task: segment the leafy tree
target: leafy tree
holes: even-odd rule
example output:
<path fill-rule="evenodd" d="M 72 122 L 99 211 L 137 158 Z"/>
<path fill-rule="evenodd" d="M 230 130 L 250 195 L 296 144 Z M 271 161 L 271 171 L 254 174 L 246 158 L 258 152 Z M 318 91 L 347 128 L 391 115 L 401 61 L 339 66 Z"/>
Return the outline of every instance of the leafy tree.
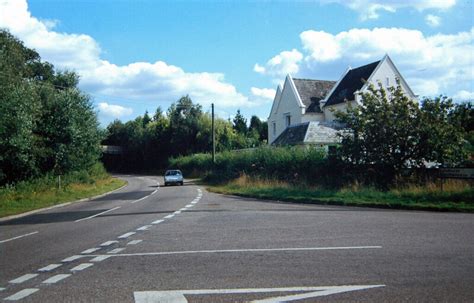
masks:
<path fill-rule="evenodd" d="M 148 112 L 149 111 L 145 111 L 145 113 L 143 117 L 143 127 L 146 127 L 152 120 L 149 115 Z"/>
<path fill-rule="evenodd" d="M 354 164 L 360 164 L 376 166 L 385 171 L 392 177 L 400 173 L 403 168 L 412 167 L 422 167 L 428 162 L 436 162 L 445 165 L 452 165 L 460 162 L 465 155 L 462 144 L 463 137 L 461 128 L 449 119 L 453 106 L 448 98 L 424 99 L 421 104 L 421 109 L 417 103 L 406 96 L 399 85 L 386 90 L 380 85 L 378 89 L 371 85 L 367 93 L 362 94 L 362 105 L 355 107 L 349 107 L 346 112 L 337 112 L 336 116 L 340 122 L 345 123 L 350 131 L 342 134 L 342 140 L 341 153 L 344 160 Z"/>
<path fill-rule="evenodd" d="M 247 121 L 244 116 L 240 113 L 240 109 L 239 111 L 238 109 L 236 115 L 233 120 L 233 124 L 234 130 L 239 134 L 243 134 L 244 136 L 247 132 Z"/>
<path fill-rule="evenodd" d="M 5 30 L 0 30 L 0 184 L 21 180 L 52 171 L 59 173 L 65 173 L 73 170 L 88 168 L 97 161 L 100 151 L 99 145 L 101 137 L 96 115 L 89 97 L 80 92 L 77 88 L 79 78 L 74 72 L 56 72 L 52 64 L 43 62 L 36 51 L 26 48 L 21 41 L 17 39 Z"/>

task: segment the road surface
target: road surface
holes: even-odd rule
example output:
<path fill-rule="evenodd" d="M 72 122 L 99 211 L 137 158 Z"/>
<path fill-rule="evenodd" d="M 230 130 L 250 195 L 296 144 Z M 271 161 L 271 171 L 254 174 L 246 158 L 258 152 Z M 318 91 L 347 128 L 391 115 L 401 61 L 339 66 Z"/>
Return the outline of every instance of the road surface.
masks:
<path fill-rule="evenodd" d="M 26 302 L 273 302 L 283 301 L 312 302 L 474 302 L 474 218 L 472 214 L 424 212 L 293 204 L 225 196 L 209 193 L 202 187 L 187 181 L 184 186 L 161 187 L 162 178 L 155 176 L 120 176 L 129 182 L 128 186 L 104 197 L 49 210 L 18 219 L 0 222 L 0 300 Z"/>

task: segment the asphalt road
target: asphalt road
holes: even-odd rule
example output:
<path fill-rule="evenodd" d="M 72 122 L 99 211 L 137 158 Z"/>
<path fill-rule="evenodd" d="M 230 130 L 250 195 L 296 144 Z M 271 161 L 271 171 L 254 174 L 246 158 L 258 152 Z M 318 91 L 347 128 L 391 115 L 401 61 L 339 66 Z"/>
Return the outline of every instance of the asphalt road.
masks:
<path fill-rule="evenodd" d="M 210 193 L 188 181 L 184 186 L 160 187 L 161 176 L 121 176 L 129 182 L 128 186 L 102 198 L 48 210 L 18 219 L 0 222 L 0 300 L 30 302 L 274 302 L 282 301 L 323 302 L 474 302 L 474 214 L 438 213 L 292 204 L 224 196 Z"/>

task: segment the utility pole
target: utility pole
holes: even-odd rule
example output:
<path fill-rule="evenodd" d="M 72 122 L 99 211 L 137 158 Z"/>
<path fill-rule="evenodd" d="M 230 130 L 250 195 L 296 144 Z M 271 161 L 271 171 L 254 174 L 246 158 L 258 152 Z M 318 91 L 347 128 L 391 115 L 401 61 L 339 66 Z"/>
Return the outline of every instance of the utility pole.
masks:
<path fill-rule="evenodd" d="M 214 115 L 214 103 L 211 104 L 212 114 L 212 125 L 211 129 L 212 135 L 212 162 L 215 163 L 215 132 Z"/>

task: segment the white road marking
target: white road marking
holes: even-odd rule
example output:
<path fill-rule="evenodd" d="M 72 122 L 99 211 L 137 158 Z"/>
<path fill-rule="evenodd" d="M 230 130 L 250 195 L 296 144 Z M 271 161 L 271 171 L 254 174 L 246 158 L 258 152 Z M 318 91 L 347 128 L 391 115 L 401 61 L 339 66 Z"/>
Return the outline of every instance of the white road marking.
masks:
<path fill-rule="evenodd" d="M 120 206 L 113 208 L 97 214 L 91 216 L 76 220 L 75 222 L 78 222 L 94 218 L 101 215 L 112 211 L 118 209 L 122 207 Z"/>
<path fill-rule="evenodd" d="M 80 264 L 70 270 L 74 272 L 77 271 L 81 271 L 89 267 L 93 266 L 93 264 L 91 263 L 82 263 Z"/>
<path fill-rule="evenodd" d="M 184 211 L 188 210 L 184 207 L 180 209 L 180 211 Z"/>
<path fill-rule="evenodd" d="M 7 239 L 3 240 L 0 241 L 0 243 L 3 243 L 18 239 L 29 236 L 35 234 L 39 233 L 37 232 L 39 231 L 34 231 L 36 232 L 32 232 L 27 234 L 22 235 Z"/>
<path fill-rule="evenodd" d="M 74 255 L 74 256 L 69 257 L 62 260 L 61 262 L 69 262 L 74 261 L 83 257 L 83 256 L 78 255 Z"/>
<path fill-rule="evenodd" d="M 110 254 L 116 254 L 126 249 L 124 248 L 117 248 L 112 250 L 106 253 Z"/>
<path fill-rule="evenodd" d="M 160 252 L 138 253 L 122 254 L 118 254 L 112 255 L 115 257 L 148 256 L 172 255 L 187 254 L 201 254 L 224 253 L 242 253 L 265 252 L 280 252 L 303 251 L 312 251 L 335 250 L 340 250 L 363 249 L 379 249 L 383 246 L 355 246 L 353 247 L 320 247 L 298 248 L 285 248 L 263 249 L 245 249 L 223 250 L 212 250 L 190 251 L 178 251 Z M 101 255 L 95 255 L 98 256 L 103 256 Z"/>
<path fill-rule="evenodd" d="M 120 239 L 124 239 L 129 237 L 135 234 L 135 232 L 130 232 L 126 233 L 118 237 Z"/>
<path fill-rule="evenodd" d="M 151 225 L 147 225 L 143 226 L 139 228 L 135 229 L 138 231 L 143 231 L 147 230 L 151 227 L 153 226 Z"/>
<path fill-rule="evenodd" d="M 166 216 L 165 215 L 164 219 L 169 219 L 175 216 L 173 215 L 175 214 L 171 214 Z"/>
<path fill-rule="evenodd" d="M 109 258 L 110 257 L 112 256 L 110 255 L 101 255 L 97 256 L 89 261 L 93 262 L 100 262 Z"/>
<path fill-rule="evenodd" d="M 132 204 L 142 201 L 151 196 L 155 194 L 158 190 L 157 188 L 156 190 L 151 193 L 151 194 L 141 198 L 137 200 L 131 202 Z"/>
<path fill-rule="evenodd" d="M 111 241 L 107 241 L 99 245 L 102 246 L 109 246 L 115 243 L 118 243 L 118 241 L 115 240 Z"/>
<path fill-rule="evenodd" d="M 179 211 L 175 211 L 174 214 L 176 215 L 181 214 L 182 210 L 177 210 Z"/>
<path fill-rule="evenodd" d="M 186 208 L 190 208 L 194 206 L 195 205 L 189 204 L 184 207 Z"/>
<path fill-rule="evenodd" d="M 72 275 L 70 274 L 58 274 L 54 276 L 49 278 L 48 279 L 43 281 L 42 283 L 47 284 L 53 284 L 58 282 Z"/>
<path fill-rule="evenodd" d="M 13 301 L 19 300 L 24 298 L 34 293 L 40 289 L 37 288 L 31 288 L 27 289 L 24 289 L 4 299 L 4 300 Z"/>
<path fill-rule="evenodd" d="M 188 302 L 185 295 L 192 295 L 245 294 L 265 293 L 286 292 L 307 292 L 302 294 L 267 298 L 267 299 L 252 301 L 256 303 L 266 303 L 287 302 L 297 300 L 319 297 L 334 294 L 368 289 L 382 287 L 386 285 L 344 285 L 342 286 L 303 287 L 277 288 L 247 289 L 221 289 L 187 290 L 159 291 L 144 291 L 134 292 L 134 298 L 136 303 L 149 302 L 164 302 L 181 303 Z"/>
<path fill-rule="evenodd" d="M 199 201 L 195 201 L 191 202 L 191 204 L 197 204 L 198 202 Z"/>
<path fill-rule="evenodd" d="M 39 275 L 37 274 L 26 274 L 24 275 L 19 277 L 13 280 L 9 281 L 9 283 L 18 284 L 22 283 L 35 277 Z"/>
<path fill-rule="evenodd" d="M 128 242 L 127 245 L 135 245 L 143 241 L 144 240 L 135 240 Z"/>
<path fill-rule="evenodd" d="M 0 287 L 0 291 L 6 290 L 5 289 L 5 288 Z"/>
<path fill-rule="evenodd" d="M 63 265 L 61 264 L 51 264 L 42 268 L 38 269 L 38 271 L 43 272 L 45 272 L 53 270 Z"/>
<path fill-rule="evenodd" d="M 85 249 L 82 253 L 81 251 L 81 254 L 90 254 L 96 251 L 100 250 L 100 248 L 91 248 L 86 250 Z"/>
<path fill-rule="evenodd" d="M 154 221 L 150 224 L 155 224 L 153 225 L 158 224 L 164 221 L 165 220 L 160 220 L 162 219 Z"/>

